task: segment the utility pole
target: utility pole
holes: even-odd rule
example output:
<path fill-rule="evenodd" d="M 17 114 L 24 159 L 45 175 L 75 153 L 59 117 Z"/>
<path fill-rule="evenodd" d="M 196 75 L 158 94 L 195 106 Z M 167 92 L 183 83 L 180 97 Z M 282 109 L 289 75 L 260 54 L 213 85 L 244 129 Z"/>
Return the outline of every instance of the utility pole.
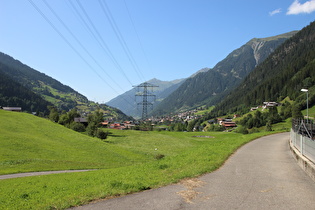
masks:
<path fill-rule="evenodd" d="M 138 89 L 143 88 L 143 91 L 141 92 L 138 91 L 135 96 L 137 97 L 138 96 L 142 97 L 142 102 L 137 103 L 137 105 L 141 105 L 142 107 L 142 120 L 148 119 L 147 118 L 148 110 L 148 106 L 154 107 L 152 101 L 153 101 L 155 100 L 156 95 L 152 94 L 148 91 L 148 88 L 152 88 L 152 91 L 154 87 L 160 87 L 155 85 L 145 82 L 137 86 L 133 86 L 133 87 L 137 87 Z M 154 99 L 152 100 L 152 98 L 150 97 L 153 97 Z"/>

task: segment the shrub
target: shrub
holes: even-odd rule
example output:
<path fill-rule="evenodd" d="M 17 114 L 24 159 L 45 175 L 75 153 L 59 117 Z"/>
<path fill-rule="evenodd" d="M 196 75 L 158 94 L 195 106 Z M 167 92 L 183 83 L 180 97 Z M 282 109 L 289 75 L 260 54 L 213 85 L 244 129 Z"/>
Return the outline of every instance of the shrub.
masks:
<path fill-rule="evenodd" d="M 95 136 L 95 133 L 97 129 L 97 127 L 95 123 L 91 122 L 92 123 L 89 123 L 86 129 L 88 135 L 91 136 Z"/>
<path fill-rule="evenodd" d="M 247 128 L 243 126 L 238 126 L 237 130 L 236 131 L 237 133 L 248 134 L 249 133 Z"/>
<path fill-rule="evenodd" d="M 78 132 L 85 132 L 85 126 L 81 123 L 73 122 L 70 126 L 71 129 Z"/>
<path fill-rule="evenodd" d="M 95 137 L 102 139 L 106 139 L 109 133 L 107 132 L 105 132 L 101 129 L 97 129 L 95 132 Z"/>

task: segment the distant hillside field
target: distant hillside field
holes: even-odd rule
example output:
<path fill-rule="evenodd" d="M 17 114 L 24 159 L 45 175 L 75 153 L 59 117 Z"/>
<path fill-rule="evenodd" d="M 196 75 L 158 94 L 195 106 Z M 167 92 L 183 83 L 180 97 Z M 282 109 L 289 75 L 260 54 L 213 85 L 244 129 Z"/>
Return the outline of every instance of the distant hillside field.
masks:
<path fill-rule="evenodd" d="M 0 174 L 6 174 L 22 172 L 73 169 L 84 169 L 109 168 L 125 166 L 133 164 L 139 161 L 143 161 L 146 157 L 133 152 L 127 151 L 112 144 L 106 144 L 98 139 L 87 136 L 68 129 L 61 125 L 57 124 L 45 119 L 24 113 L 18 113 L 0 110 Z"/>

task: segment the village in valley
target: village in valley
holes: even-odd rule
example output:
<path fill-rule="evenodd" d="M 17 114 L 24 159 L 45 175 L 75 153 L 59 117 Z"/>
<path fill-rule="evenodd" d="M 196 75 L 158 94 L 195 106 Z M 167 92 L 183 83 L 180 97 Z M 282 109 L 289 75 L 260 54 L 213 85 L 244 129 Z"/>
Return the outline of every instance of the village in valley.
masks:
<path fill-rule="evenodd" d="M 149 123 L 152 128 L 156 127 L 162 130 L 168 130 L 167 128 L 160 125 L 169 125 L 173 123 L 183 123 L 188 122 L 192 120 L 197 120 L 203 117 L 205 115 L 196 114 L 201 110 L 195 109 L 194 110 L 183 112 L 177 114 L 159 117 L 151 117 L 143 121 Z M 131 121 L 131 120 L 120 122 L 118 122 L 112 119 L 107 119 L 100 123 L 100 127 L 111 129 L 122 130 L 140 130 L 139 126 L 142 120 L 135 120 Z M 233 117 L 219 117 L 215 119 L 209 120 L 208 119 L 207 123 L 212 124 L 216 124 L 224 127 L 224 131 L 229 131 L 237 127 L 237 123 L 233 120 L 242 116 L 234 113 Z M 263 102 L 263 104 L 255 107 L 251 107 L 250 111 L 255 111 L 259 109 L 263 111 L 268 108 L 273 107 L 280 106 L 281 104 L 277 102 Z M 87 117 L 75 117 L 74 122 L 83 124 L 84 126 L 88 126 L 88 121 Z M 2 109 L 8 111 L 22 112 L 22 107 L 0 107 Z M 36 112 L 32 113 L 32 114 L 36 115 Z M 195 127 L 193 131 L 197 131 Z M 203 128 L 200 130 L 204 131 Z"/>

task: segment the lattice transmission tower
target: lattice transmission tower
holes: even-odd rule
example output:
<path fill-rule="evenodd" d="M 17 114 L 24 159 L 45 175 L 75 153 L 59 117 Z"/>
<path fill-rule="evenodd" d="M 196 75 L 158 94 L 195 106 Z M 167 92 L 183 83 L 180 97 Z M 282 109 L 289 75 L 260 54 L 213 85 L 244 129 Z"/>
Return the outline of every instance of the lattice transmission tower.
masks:
<path fill-rule="evenodd" d="M 142 83 L 140 85 L 134 86 L 133 87 L 138 87 L 138 90 L 135 96 L 138 97 L 142 97 L 142 101 L 137 103 L 137 105 L 141 105 L 142 107 L 142 120 L 143 120 L 147 119 L 148 115 L 147 117 L 148 111 L 148 107 L 153 107 L 153 103 L 151 103 L 155 101 L 155 99 L 156 95 L 152 94 L 153 91 L 153 88 L 158 87 L 160 87 L 146 82 Z M 149 88 L 151 88 L 152 90 L 150 93 L 148 89 Z M 142 89 L 143 87 L 143 91 L 139 91 L 141 87 Z"/>

